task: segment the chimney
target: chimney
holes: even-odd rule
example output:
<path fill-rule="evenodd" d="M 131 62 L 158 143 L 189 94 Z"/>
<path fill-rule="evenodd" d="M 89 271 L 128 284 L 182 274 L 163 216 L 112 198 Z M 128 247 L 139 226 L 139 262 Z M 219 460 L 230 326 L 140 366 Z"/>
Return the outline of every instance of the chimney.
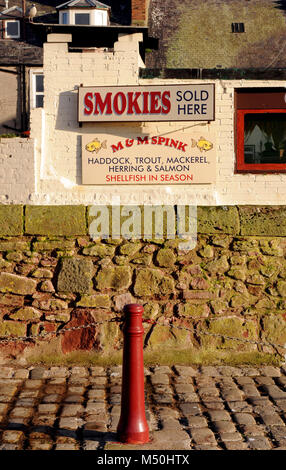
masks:
<path fill-rule="evenodd" d="M 149 0 L 131 0 L 132 8 L 132 15 L 131 13 L 132 20 L 132 24 L 135 25 L 143 26 L 147 25 L 147 21 L 148 17 L 147 12 L 148 8 Z"/>
<path fill-rule="evenodd" d="M 9 0 L 5 0 L 5 9 L 8 9 L 9 7 Z"/>

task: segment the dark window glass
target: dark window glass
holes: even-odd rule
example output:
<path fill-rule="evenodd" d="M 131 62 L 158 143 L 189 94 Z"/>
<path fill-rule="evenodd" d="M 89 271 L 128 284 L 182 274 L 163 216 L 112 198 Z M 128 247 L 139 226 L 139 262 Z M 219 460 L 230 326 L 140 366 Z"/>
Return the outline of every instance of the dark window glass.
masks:
<path fill-rule="evenodd" d="M 44 75 L 36 75 L 36 92 L 42 92 L 44 91 L 43 76 Z"/>
<path fill-rule="evenodd" d="M 241 33 L 245 32 L 245 30 L 244 23 L 232 23 L 232 32 L 235 33 Z"/>
<path fill-rule="evenodd" d="M 75 16 L 75 24 L 82 25 L 89 25 L 90 23 L 90 15 L 86 13 L 76 13 Z"/>
<path fill-rule="evenodd" d="M 43 107 L 43 97 L 44 99 L 43 95 L 36 95 L 36 108 L 41 107 Z"/>
<path fill-rule="evenodd" d="M 19 22 L 17 21 L 7 21 L 6 24 L 6 36 L 9 37 L 19 37 Z"/>
<path fill-rule="evenodd" d="M 63 13 L 62 16 L 62 24 L 66 24 L 64 25 L 68 24 L 68 13 Z"/>
<path fill-rule="evenodd" d="M 244 127 L 244 159 L 245 163 L 255 163 L 268 164 L 277 163 L 286 164 L 286 114 L 282 113 L 262 113 L 258 114 L 254 113 L 245 114 Z"/>

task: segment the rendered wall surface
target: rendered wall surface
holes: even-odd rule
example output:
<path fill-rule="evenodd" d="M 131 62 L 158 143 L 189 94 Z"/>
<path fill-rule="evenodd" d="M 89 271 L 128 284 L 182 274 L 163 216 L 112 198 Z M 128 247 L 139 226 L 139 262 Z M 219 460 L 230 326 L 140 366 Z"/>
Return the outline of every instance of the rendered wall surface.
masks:
<path fill-rule="evenodd" d="M 6 191 L 7 185 L 14 186 L 8 173 L 0 185 L 0 193 L 5 195 L 5 203 L 48 204 L 110 204 L 116 196 L 121 204 L 178 204 L 212 205 L 259 204 L 279 205 L 284 203 L 286 189 L 285 174 L 235 174 L 236 157 L 235 153 L 234 104 L 234 90 L 243 87 L 280 87 L 285 84 L 278 80 L 213 80 L 215 87 L 215 120 L 209 123 L 201 122 L 199 126 L 203 137 L 207 126 L 215 134 L 216 162 L 215 182 L 211 184 L 165 185 L 158 186 L 134 185 L 109 186 L 105 185 L 82 185 L 81 164 L 81 136 L 107 133 L 125 136 L 136 135 L 163 135 L 178 131 L 191 138 L 192 126 L 199 124 L 191 121 L 175 122 L 83 123 L 80 128 L 77 118 L 77 90 L 79 85 L 96 86 L 191 84 L 203 83 L 199 80 L 179 80 L 139 79 L 139 67 L 144 65 L 139 56 L 139 41 L 143 38 L 138 34 L 120 36 L 112 51 L 68 52 L 68 37 L 51 35 L 44 47 L 44 74 L 45 100 L 44 108 L 31 110 L 31 137 L 34 141 L 35 149 L 35 167 L 29 167 L 30 176 L 25 182 L 25 194 Z M 23 160 L 20 146 L 18 160 Z"/>
<path fill-rule="evenodd" d="M 1 138 L 0 143 L 0 200 L 1 204 L 10 203 L 26 203 L 29 199 L 30 195 L 35 191 L 35 152 L 33 139 L 15 138 Z"/>

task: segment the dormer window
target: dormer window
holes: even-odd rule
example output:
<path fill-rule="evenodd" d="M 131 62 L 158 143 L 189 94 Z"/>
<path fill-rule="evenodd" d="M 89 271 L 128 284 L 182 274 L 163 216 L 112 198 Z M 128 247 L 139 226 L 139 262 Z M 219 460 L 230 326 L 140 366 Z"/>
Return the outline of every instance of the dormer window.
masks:
<path fill-rule="evenodd" d="M 4 25 L 4 37 L 8 39 L 13 39 L 20 38 L 20 21 L 18 20 L 5 20 Z"/>
<path fill-rule="evenodd" d="M 96 0 L 71 0 L 61 5 L 57 6 L 59 13 L 59 24 L 70 25 L 79 25 L 102 26 L 108 26 L 110 23 L 110 7 Z"/>

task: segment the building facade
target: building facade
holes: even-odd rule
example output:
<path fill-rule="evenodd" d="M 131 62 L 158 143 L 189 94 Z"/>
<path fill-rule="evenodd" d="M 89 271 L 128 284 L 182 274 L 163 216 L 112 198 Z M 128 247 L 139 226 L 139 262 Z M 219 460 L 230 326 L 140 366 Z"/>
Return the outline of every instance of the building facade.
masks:
<path fill-rule="evenodd" d="M 97 327 L 65 333 L 48 341 L 37 337 L 31 345 L 24 341 L 13 343 L 13 354 L 53 351 L 59 354 L 80 350 L 95 350 L 102 354 L 121 350 L 121 333 L 119 324 L 108 321 L 120 315 L 125 304 L 134 302 L 144 304 L 145 318 L 154 321 L 145 325 L 145 352 L 177 350 L 197 358 L 202 352 L 222 360 L 234 355 L 249 360 L 280 360 L 286 339 L 285 274 L 286 225 L 284 220 L 286 116 L 284 46 L 286 40 L 284 6 L 270 0 L 261 2 L 185 1 L 178 6 L 173 2 L 133 0 L 131 25 L 66 25 L 62 14 L 60 24 L 34 25 L 44 38 L 42 66 L 38 73 L 42 78 L 43 87 L 35 88 L 35 100 L 42 105 L 30 108 L 30 138 L 0 139 L 1 169 L 1 263 L 0 286 L 2 310 L 1 336 L 52 334 L 60 329 L 100 322 Z M 178 240 L 178 213 L 195 207 L 197 233 L 195 246 L 187 247 Z M 152 216 L 146 226 L 141 223 L 149 206 L 166 216 L 158 230 Z M 11 343 L 4 343 L 3 353 L 11 353 Z M 134 236 L 134 227 L 139 225 L 139 236 Z"/>

